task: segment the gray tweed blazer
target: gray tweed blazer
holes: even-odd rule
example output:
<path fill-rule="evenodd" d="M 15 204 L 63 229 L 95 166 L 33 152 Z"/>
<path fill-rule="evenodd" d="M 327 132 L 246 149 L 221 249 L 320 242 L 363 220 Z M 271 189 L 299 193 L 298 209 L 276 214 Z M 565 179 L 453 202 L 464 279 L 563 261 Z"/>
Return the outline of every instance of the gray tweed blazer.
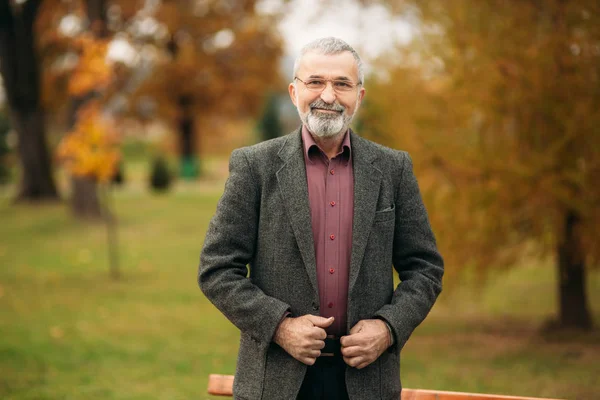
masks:
<path fill-rule="evenodd" d="M 241 332 L 240 344 L 234 386 L 234 398 L 248 400 L 295 399 L 305 375 L 306 366 L 293 358 L 271 340 L 284 312 L 290 311 L 292 315 L 319 314 L 319 300 L 306 175 L 300 129 L 286 136 L 234 151 L 230 160 L 230 175 L 207 232 L 200 260 L 198 283 L 207 297 Z M 441 290 L 443 266 L 412 169 L 411 159 L 406 152 L 393 150 L 369 141 L 351 132 L 352 156 L 355 180 L 353 234 L 349 277 L 348 330 L 361 319 L 382 318 L 392 327 L 397 343 L 364 369 L 347 368 L 346 379 L 350 399 L 399 399 L 401 391 L 400 374 L 400 351 L 413 331 L 425 318 Z M 394 289 L 392 264 L 402 282 Z"/>

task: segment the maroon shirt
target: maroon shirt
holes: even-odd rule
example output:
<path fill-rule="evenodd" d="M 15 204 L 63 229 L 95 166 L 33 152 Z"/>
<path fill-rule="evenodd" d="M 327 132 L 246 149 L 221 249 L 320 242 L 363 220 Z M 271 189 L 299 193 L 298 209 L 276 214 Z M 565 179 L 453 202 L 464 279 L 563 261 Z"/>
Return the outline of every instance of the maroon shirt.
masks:
<path fill-rule="evenodd" d="M 339 337 L 346 334 L 348 287 L 348 278 L 350 266 L 354 201 L 354 185 L 350 138 L 347 131 L 342 144 L 342 150 L 330 160 L 318 146 L 305 126 L 302 130 L 310 207 L 320 301 L 320 315 L 324 317 L 335 316 L 335 322 L 327 329 L 327 333 Z"/>

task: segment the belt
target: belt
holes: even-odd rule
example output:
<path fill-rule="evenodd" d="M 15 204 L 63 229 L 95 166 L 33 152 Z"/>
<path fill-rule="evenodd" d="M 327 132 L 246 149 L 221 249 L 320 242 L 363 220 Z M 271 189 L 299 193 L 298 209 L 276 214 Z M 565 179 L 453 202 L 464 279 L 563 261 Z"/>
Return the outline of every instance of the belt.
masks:
<path fill-rule="evenodd" d="M 330 335 L 324 340 L 325 346 L 321 351 L 321 357 L 341 357 L 341 348 L 340 339 L 332 335 Z"/>

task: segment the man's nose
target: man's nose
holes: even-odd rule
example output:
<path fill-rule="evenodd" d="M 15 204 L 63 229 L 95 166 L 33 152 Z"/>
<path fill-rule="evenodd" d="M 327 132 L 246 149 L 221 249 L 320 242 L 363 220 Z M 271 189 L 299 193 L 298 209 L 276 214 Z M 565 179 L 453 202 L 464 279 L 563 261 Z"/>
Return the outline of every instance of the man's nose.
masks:
<path fill-rule="evenodd" d="M 333 87 L 333 83 L 331 82 L 327 82 L 326 86 L 321 93 L 321 98 L 324 102 L 328 103 L 332 103 L 334 102 L 336 98 L 336 94 Z"/>

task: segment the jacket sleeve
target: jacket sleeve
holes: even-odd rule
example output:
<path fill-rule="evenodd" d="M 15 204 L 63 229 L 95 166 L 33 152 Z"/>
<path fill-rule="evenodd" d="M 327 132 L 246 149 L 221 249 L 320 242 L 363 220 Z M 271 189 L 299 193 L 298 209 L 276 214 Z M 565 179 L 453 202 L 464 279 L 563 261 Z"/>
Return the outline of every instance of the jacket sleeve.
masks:
<path fill-rule="evenodd" d="M 252 175 L 251 166 L 242 148 L 232 152 L 229 167 L 229 176 L 215 214 L 209 224 L 200 258 L 198 277 L 199 286 L 209 300 L 237 327 L 256 341 L 266 345 L 270 342 L 283 315 L 290 307 L 286 303 L 267 295 L 248 278 L 248 264 L 253 260 L 256 245 L 260 206 L 260 194 L 259 183 Z"/>
<path fill-rule="evenodd" d="M 395 199 L 396 215 L 393 249 L 393 265 L 398 274 L 401 281 L 394 291 L 391 303 L 381 308 L 376 315 L 389 323 L 394 333 L 398 350 L 402 348 L 414 330 L 426 317 L 442 289 L 443 260 L 436 247 L 436 243 L 420 193 L 417 181 L 414 175 L 410 156 L 402 151 L 402 170 L 401 179 L 396 191 Z"/>

